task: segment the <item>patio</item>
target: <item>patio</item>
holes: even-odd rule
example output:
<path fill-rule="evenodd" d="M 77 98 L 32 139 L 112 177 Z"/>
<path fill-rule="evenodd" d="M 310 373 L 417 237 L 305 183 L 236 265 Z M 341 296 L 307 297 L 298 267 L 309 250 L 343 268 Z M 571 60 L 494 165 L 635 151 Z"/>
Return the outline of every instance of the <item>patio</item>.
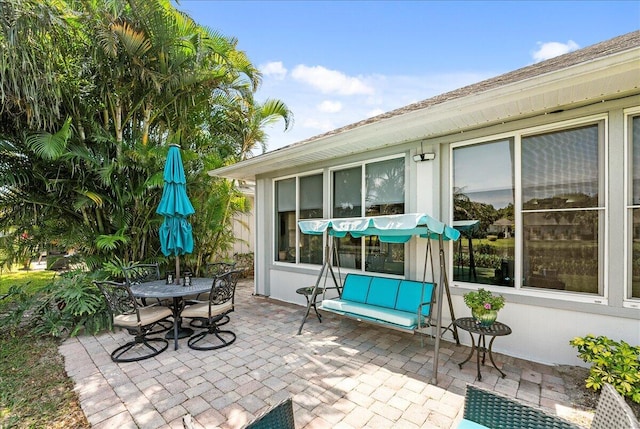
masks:
<path fill-rule="evenodd" d="M 237 334 L 238 340 L 227 348 L 206 352 L 191 350 L 182 339 L 179 351 L 169 349 L 155 358 L 133 363 L 114 364 L 108 354 L 129 335 L 123 331 L 92 337 L 87 336 L 68 339 L 60 348 L 68 374 L 73 380 L 84 412 L 93 428 L 183 428 L 182 416 L 190 413 L 197 428 L 239 428 L 287 396 L 293 397 L 296 428 L 451 428 L 461 418 L 466 383 L 474 383 L 542 407 L 587 426 L 591 414 L 572 408 L 563 381 L 554 368 L 494 353 L 495 361 L 507 375 L 503 380 L 495 369 L 482 367 L 483 382 L 475 382 L 476 368 L 472 361 L 461 370 L 458 365 L 470 351 L 468 347 L 442 341 L 437 387 L 430 384 L 433 354 L 433 340 L 426 341 L 423 348 L 418 337 L 324 313 L 322 325 L 310 314 L 300 336 L 296 335 L 305 308 L 253 295 L 253 278 L 239 281 L 236 293 L 236 310 L 231 315 L 230 329 Z"/>

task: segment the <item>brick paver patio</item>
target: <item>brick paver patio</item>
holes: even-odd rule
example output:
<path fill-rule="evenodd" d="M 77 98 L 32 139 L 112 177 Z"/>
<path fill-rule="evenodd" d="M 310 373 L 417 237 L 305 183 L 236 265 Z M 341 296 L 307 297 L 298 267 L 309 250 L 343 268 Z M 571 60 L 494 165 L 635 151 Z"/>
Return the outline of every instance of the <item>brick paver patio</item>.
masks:
<path fill-rule="evenodd" d="M 73 379 L 84 413 L 94 428 L 183 428 L 183 416 L 191 414 L 195 428 L 240 428 L 262 412 L 288 396 L 293 397 L 296 428 L 451 428 L 461 418 L 466 383 L 471 383 L 490 388 L 573 419 L 589 419 L 589 414 L 572 409 L 562 381 L 552 367 L 495 354 L 496 362 L 508 376 L 502 380 L 496 370 L 484 366 L 482 383 L 475 381 L 475 366 L 473 361 L 460 370 L 457 364 L 470 352 L 468 347 L 442 342 L 437 386 L 431 385 L 433 341 L 426 341 L 423 348 L 419 337 L 327 314 L 320 325 L 313 314 L 308 318 L 301 336 L 296 334 L 304 312 L 302 307 L 252 295 L 253 280 L 239 282 L 236 294 L 236 309 L 227 328 L 237 333 L 237 341 L 227 348 L 211 351 L 197 351 L 187 348 L 186 339 L 180 340 L 180 350 L 174 351 L 172 341 L 168 350 L 156 357 L 135 363 L 117 364 L 111 361 L 110 352 L 131 338 L 124 330 L 92 337 L 85 336 L 69 339 L 60 347 L 68 374 Z"/>

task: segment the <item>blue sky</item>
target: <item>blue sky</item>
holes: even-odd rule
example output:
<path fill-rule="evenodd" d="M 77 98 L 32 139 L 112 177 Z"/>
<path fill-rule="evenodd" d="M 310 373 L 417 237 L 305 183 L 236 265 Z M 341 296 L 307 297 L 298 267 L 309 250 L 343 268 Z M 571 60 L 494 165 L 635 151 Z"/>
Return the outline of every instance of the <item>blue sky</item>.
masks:
<path fill-rule="evenodd" d="M 640 29 L 640 2 L 636 1 L 483 1 L 228 1 L 182 0 L 177 7 L 186 12 L 200 24 L 224 35 L 238 39 L 238 46 L 263 73 L 263 82 L 255 98 L 260 101 L 273 97 L 284 101 L 294 113 L 294 126 L 285 133 L 283 122 L 267 128 L 269 151 L 364 119 L 415 102 L 561 54 Z"/>

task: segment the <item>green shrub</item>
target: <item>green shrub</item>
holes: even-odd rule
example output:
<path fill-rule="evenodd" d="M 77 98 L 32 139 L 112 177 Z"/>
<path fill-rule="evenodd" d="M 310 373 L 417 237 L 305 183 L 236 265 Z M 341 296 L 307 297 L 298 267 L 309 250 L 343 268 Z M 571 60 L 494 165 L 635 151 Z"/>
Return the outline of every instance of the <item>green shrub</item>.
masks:
<path fill-rule="evenodd" d="M 12 294 L 11 310 L 5 311 L 0 320 L 0 327 L 14 327 L 25 323 L 35 334 L 48 335 L 56 337 L 73 336 L 83 330 L 89 334 L 94 334 L 102 330 L 111 328 L 111 318 L 103 298 L 98 288 L 91 283 L 95 276 L 83 271 L 74 271 L 58 276 L 49 284 L 31 296 L 26 295 L 17 288 L 11 290 Z"/>
<path fill-rule="evenodd" d="M 577 337 L 570 341 L 570 345 L 578 349 L 578 356 L 586 362 L 593 363 L 589 376 L 586 380 L 586 387 L 597 391 L 606 383 L 613 385 L 619 393 L 635 402 L 640 404 L 640 346 L 632 346 L 623 341 L 617 342 L 604 336 L 596 337 L 590 334 L 584 337 Z"/>

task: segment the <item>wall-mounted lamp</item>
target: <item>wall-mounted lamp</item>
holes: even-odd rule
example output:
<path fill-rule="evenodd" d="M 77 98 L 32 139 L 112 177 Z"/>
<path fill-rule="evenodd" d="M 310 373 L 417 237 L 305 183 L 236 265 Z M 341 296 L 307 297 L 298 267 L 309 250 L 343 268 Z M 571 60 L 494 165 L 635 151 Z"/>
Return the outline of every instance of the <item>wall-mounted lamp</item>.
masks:
<path fill-rule="evenodd" d="M 413 160 L 416 162 L 420 162 L 434 160 L 437 154 L 433 153 L 420 153 L 422 154 L 417 154 L 413 156 Z"/>

